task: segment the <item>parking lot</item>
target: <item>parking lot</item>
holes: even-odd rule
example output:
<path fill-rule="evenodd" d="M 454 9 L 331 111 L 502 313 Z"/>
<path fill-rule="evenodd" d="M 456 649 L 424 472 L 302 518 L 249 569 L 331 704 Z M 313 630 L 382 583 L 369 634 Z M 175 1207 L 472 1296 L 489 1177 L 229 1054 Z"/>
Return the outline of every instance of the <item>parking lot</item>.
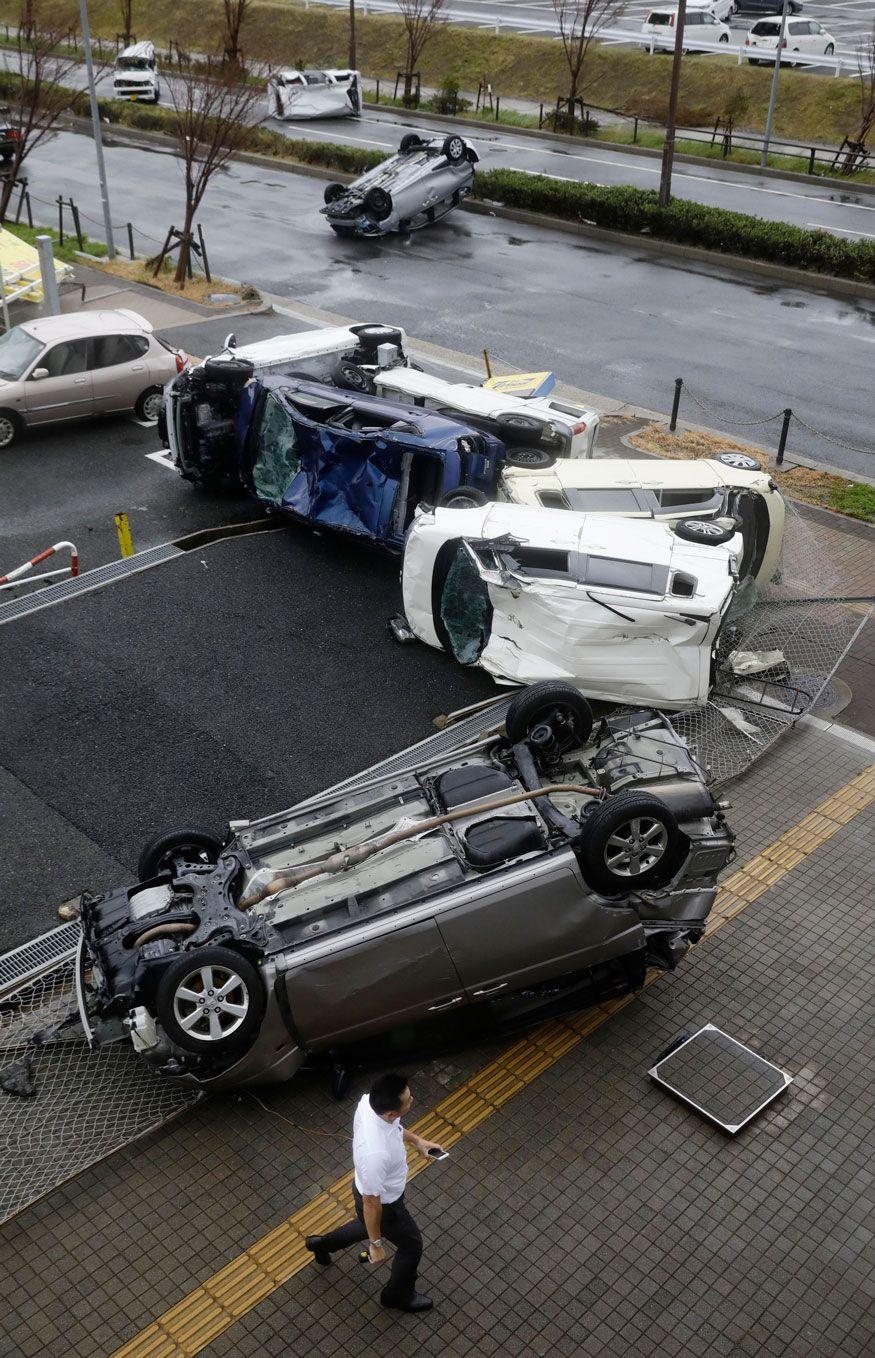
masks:
<path fill-rule="evenodd" d="M 409 1190 L 427 1237 L 423 1277 L 436 1308 L 424 1322 L 382 1312 L 373 1275 L 350 1254 L 327 1273 L 308 1266 L 301 1237 L 347 1215 L 348 1119 L 375 1066 L 354 1069 L 348 1100 L 333 1102 L 327 1075 L 314 1072 L 260 1095 L 213 1097 L 29 1207 L 0 1231 L 0 1263 L 9 1286 L 1 1332 L 10 1355 L 147 1358 L 300 1353 L 511 1354 L 866 1354 L 875 1337 L 871 1040 L 871 932 L 859 928 L 872 893 L 871 830 L 875 799 L 871 636 L 864 631 L 841 672 L 854 697 L 838 721 L 808 720 L 728 789 L 740 860 L 725 882 L 707 937 L 676 973 L 653 982 L 637 997 L 551 1023 L 517 1040 L 433 1050 L 390 1048 L 376 1060 L 406 1063 L 417 1095 L 416 1125 L 452 1142 L 451 1160 L 420 1173 Z M 156 431 L 121 419 L 28 439 L 3 456 L 15 562 L 62 536 L 77 541 L 85 570 L 117 558 L 114 513 L 127 512 L 138 551 L 220 525 L 230 532 L 145 572 L 1 627 L 0 882 L 4 949 L 52 927 L 58 905 L 86 886 L 100 890 L 130 879 L 141 843 L 164 826 L 187 821 L 215 827 L 280 809 L 429 734 L 434 716 L 493 693 L 488 677 L 428 648 L 395 646 L 384 625 L 398 605 L 398 562 L 365 547 L 264 518 L 262 533 L 235 537 L 232 526 L 261 518 L 257 504 L 240 496 L 197 493 L 154 458 Z M 792 1074 L 792 1090 L 734 1141 L 648 1083 L 647 1068 L 673 1038 L 710 1020 Z M 193 354 L 208 353 L 232 327 L 240 342 L 298 328 L 288 316 L 187 319 L 161 333 Z M 871 566 L 871 530 L 822 517 L 845 590 L 861 593 Z M 605 449 L 620 453 L 619 426 L 605 429 Z"/>

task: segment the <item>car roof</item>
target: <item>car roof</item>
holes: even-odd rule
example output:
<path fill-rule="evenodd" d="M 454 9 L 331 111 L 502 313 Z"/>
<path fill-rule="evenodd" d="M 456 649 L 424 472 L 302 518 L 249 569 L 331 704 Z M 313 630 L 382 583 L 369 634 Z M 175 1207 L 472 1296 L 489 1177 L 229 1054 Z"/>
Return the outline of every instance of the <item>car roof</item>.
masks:
<path fill-rule="evenodd" d="M 558 459 L 552 469 L 540 475 L 546 487 L 553 478 L 562 486 L 570 489 L 621 488 L 644 489 L 677 489 L 706 490 L 727 485 L 746 487 L 768 482 L 768 475 L 762 472 L 747 471 L 706 459 L 661 459 L 657 458 L 627 459 L 577 459 Z M 516 469 L 505 468 L 504 477 L 516 475 Z M 537 473 L 524 473 L 535 477 Z"/>
<path fill-rule="evenodd" d="M 149 60 L 153 58 L 155 54 L 154 44 L 151 41 L 145 40 L 133 44 L 123 50 L 119 55 L 120 58 L 143 59 Z"/>
<path fill-rule="evenodd" d="M 568 424 L 581 420 L 593 421 L 596 412 L 575 406 L 574 414 L 567 411 L 552 404 L 550 398 L 528 398 L 473 384 L 450 382 L 410 367 L 397 367 L 377 372 L 374 379 L 378 386 L 415 397 L 420 396 L 442 401 L 461 412 L 492 417 L 502 413 L 519 412 L 537 416 L 546 421 Z"/>
<path fill-rule="evenodd" d="M 152 332 L 154 326 L 144 317 L 130 309 L 115 309 L 113 310 L 87 311 L 53 316 L 41 317 L 21 323 L 21 328 L 29 334 L 44 343 L 104 334 Z"/>

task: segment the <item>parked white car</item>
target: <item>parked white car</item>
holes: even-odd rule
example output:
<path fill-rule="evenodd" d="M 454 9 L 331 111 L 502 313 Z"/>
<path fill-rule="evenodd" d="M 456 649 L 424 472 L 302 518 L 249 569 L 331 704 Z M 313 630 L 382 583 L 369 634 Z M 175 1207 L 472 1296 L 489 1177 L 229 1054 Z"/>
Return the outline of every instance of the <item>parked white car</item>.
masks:
<path fill-rule="evenodd" d="M 499 483 L 501 497 L 523 505 L 654 520 L 673 525 L 684 519 L 706 525 L 698 531 L 688 525 L 687 532 L 707 534 L 708 524 L 739 525 L 745 546 L 739 566 L 741 579 L 751 576 L 762 586 L 772 579 L 778 565 L 784 533 L 785 505 L 776 483 L 745 453 L 724 452 L 711 459 L 621 459 L 561 460 L 544 472 L 505 465 Z"/>
<path fill-rule="evenodd" d="M 149 41 L 142 41 L 125 48 L 116 58 L 113 80 L 114 97 L 135 101 L 157 104 L 160 98 L 160 86 L 154 44 Z"/>
<path fill-rule="evenodd" d="M 592 455 L 600 420 L 597 412 L 552 396 L 521 397 L 486 386 L 451 382 L 410 367 L 395 367 L 374 372 L 368 388 L 385 398 L 395 399 L 454 417 L 494 435 L 512 448 L 518 465 L 521 455 L 527 454 L 533 470 L 550 467 L 557 458 L 588 458 Z"/>
<path fill-rule="evenodd" d="M 731 30 L 727 23 L 717 17 L 713 5 L 698 7 L 688 7 L 685 20 L 683 53 L 696 52 L 696 39 L 708 44 L 721 43 L 728 45 L 731 39 Z M 674 48 L 678 11 L 677 6 L 668 5 L 654 8 L 648 12 L 642 25 L 642 32 L 653 39 L 654 50 L 669 50 Z"/>
<path fill-rule="evenodd" d="M 305 120 L 351 116 L 358 117 L 361 112 L 361 78 L 358 70 L 346 69 L 304 70 L 288 69 L 275 72 L 268 81 L 266 102 L 268 115 L 281 120 Z"/>
<path fill-rule="evenodd" d="M 506 504 L 490 504 L 479 508 L 419 510 L 408 532 L 402 570 L 403 603 L 408 628 L 415 637 L 454 656 L 461 664 L 481 666 L 501 684 L 526 684 L 546 680 L 567 680 L 590 698 L 678 710 L 705 704 L 709 693 L 714 643 L 736 591 L 743 546 L 741 534 L 727 529 L 705 546 L 684 536 L 685 521 L 675 525 Z"/>
<path fill-rule="evenodd" d="M 780 64 L 796 65 L 789 54 L 797 52 L 809 55 L 834 56 L 836 48 L 836 39 L 818 21 L 791 16 L 787 21 L 786 32 L 781 44 L 783 51 Z M 760 19 L 752 25 L 745 39 L 745 48 L 763 51 L 764 58 L 748 55 L 749 64 L 773 63 L 781 30 L 781 14 Z"/>

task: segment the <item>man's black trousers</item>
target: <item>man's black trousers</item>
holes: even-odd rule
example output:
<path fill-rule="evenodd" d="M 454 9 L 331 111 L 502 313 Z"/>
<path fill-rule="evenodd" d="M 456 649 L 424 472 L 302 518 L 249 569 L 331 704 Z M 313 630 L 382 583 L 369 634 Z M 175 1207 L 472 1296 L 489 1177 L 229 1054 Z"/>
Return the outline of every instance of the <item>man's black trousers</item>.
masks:
<path fill-rule="evenodd" d="M 392 1203 L 382 1205 L 381 1224 L 381 1236 L 392 1243 L 396 1249 L 389 1280 L 382 1292 L 383 1300 L 394 1302 L 407 1301 L 413 1293 L 423 1246 L 421 1232 L 407 1209 L 403 1195 Z M 327 1249 L 333 1252 L 368 1239 L 364 1222 L 363 1201 L 357 1187 L 353 1185 L 356 1219 L 324 1236 L 322 1242 Z"/>

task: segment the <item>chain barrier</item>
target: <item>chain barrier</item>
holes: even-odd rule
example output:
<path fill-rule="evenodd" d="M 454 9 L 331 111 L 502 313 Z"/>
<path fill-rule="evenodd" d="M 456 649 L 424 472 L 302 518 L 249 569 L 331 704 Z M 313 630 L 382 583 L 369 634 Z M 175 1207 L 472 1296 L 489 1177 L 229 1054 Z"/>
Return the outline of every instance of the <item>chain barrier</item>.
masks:
<path fill-rule="evenodd" d="M 805 421 L 794 412 L 793 419 L 809 433 L 837 447 L 863 455 L 871 456 L 875 448 L 865 449 L 852 445 L 814 428 Z"/>
<path fill-rule="evenodd" d="M 714 406 L 710 406 L 695 395 L 684 381 L 683 388 L 684 392 L 688 394 L 692 400 L 704 413 L 718 415 L 723 422 L 732 426 L 741 428 L 767 425 L 783 418 L 783 410 L 772 416 L 759 419 L 742 421 L 729 419 Z"/>

